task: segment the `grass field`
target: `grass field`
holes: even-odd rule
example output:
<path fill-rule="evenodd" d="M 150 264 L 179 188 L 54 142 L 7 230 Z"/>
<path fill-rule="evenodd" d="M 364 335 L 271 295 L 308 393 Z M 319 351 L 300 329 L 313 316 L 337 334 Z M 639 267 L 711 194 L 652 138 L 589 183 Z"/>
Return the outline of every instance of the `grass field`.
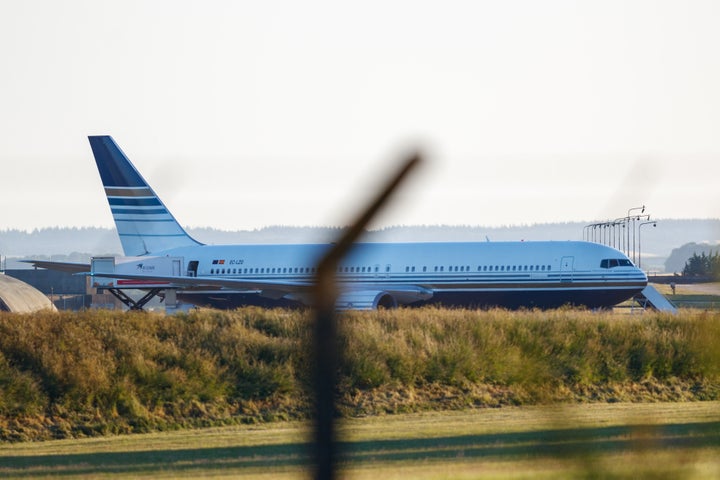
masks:
<path fill-rule="evenodd" d="M 427 308 L 348 313 L 342 317 L 339 342 L 343 351 L 337 396 L 344 477 L 350 478 L 720 478 L 720 312 L 684 308 L 676 315 L 652 312 L 633 315 L 565 309 L 550 311 L 476 311 Z M 0 478 L 225 478 L 307 478 L 310 467 L 307 418 L 311 413 L 307 347 L 310 319 L 302 312 L 248 308 L 231 311 L 202 310 L 175 316 L 123 314 L 109 311 L 23 315 L 0 313 L 0 439 Z"/>
<path fill-rule="evenodd" d="M 556 405 L 552 406 L 514 407 L 373 417 L 345 420 L 339 428 L 343 450 L 342 475 L 347 478 L 422 478 L 462 479 L 477 478 L 720 478 L 720 402 L 690 402 L 682 403 Z M 258 426 L 242 426 L 84 439 L 7 444 L 0 447 L 0 475 L 4 478 L 183 478 L 303 478 L 309 476 L 308 425 L 298 422 L 277 422 Z"/>
<path fill-rule="evenodd" d="M 248 308 L 231 311 L 202 310 L 174 316 L 103 311 L 44 313 L 30 315 L 0 314 L 0 441 L 17 442 L 64 439 L 306 419 L 311 411 L 308 349 L 310 318 L 303 312 Z M 632 315 L 564 309 L 551 311 L 453 310 L 428 308 L 349 313 L 343 316 L 338 340 L 343 352 L 339 368 L 337 406 L 343 418 L 417 412 L 562 403 L 682 402 L 720 400 L 720 312 L 685 308 L 677 315 L 648 312 Z"/>

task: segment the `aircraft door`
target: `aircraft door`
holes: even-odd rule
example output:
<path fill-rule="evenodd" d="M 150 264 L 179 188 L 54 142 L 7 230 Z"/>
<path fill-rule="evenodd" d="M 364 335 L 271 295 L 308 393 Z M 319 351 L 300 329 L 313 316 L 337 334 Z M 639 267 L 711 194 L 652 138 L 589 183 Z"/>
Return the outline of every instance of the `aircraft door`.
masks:
<path fill-rule="evenodd" d="M 195 260 L 188 262 L 187 276 L 192 277 L 197 277 L 197 273 L 199 261 Z"/>
<path fill-rule="evenodd" d="M 181 274 L 181 266 L 182 260 L 180 259 L 173 259 L 172 262 L 172 275 L 175 276 L 180 276 Z"/>
<path fill-rule="evenodd" d="M 572 283 L 572 274 L 574 267 L 574 256 L 566 256 L 561 258 L 561 283 Z"/>

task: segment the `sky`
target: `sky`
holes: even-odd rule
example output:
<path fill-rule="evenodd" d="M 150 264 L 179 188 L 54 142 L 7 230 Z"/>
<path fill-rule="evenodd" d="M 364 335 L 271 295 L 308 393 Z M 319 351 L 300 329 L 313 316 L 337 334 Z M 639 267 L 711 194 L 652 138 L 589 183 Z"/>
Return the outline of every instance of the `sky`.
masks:
<path fill-rule="evenodd" d="M 720 3 L 713 1 L 559 1 L 555 0 L 461 1 L 158 1 L 0 0 L 0 229 L 32 229 L 56 226 L 113 226 L 86 136 L 111 134 L 183 226 L 244 230 L 272 225 L 343 226 L 409 152 L 420 151 L 425 161 L 372 227 L 396 225 L 524 225 L 537 223 L 604 220 L 625 216 L 628 209 L 645 204 L 653 218 L 718 218 L 720 214 L 720 28 Z"/>

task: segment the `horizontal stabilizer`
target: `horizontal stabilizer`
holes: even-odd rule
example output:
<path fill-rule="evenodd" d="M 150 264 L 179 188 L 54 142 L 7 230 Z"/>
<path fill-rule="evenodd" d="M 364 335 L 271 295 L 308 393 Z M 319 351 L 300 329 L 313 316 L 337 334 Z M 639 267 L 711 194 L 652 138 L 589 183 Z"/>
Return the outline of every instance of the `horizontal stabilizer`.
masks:
<path fill-rule="evenodd" d="M 21 262 L 31 264 L 36 268 L 40 268 L 49 270 L 60 271 L 70 273 L 79 273 L 90 272 L 90 264 L 75 263 L 69 262 L 60 262 L 36 260 L 21 260 Z"/>

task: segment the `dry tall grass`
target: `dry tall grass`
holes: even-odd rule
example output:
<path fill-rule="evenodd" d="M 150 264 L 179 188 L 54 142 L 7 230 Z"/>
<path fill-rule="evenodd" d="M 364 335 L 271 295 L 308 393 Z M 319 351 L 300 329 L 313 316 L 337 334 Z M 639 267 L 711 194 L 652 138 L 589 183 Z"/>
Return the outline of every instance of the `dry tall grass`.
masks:
<path fill-rule="evenodd" d="M 229 312 L 205 310 L 175 316 L 99 311 L 76 313 L 0 314 L 0 440 L 19 440 L 94 435 L 306 417 L 308 413 L 308 316 L 301 312 L 247 308 Z M 570 401 L 623 401 L 700 400 L 720 398 L 720 313 L 684 311 L 679 315 L 647 314 L 632 316 L 561 309 L 553 311 L 479 311 L 427 308 L 346 314 L 342 319 L 341 410 L 345 415 Z"/>

